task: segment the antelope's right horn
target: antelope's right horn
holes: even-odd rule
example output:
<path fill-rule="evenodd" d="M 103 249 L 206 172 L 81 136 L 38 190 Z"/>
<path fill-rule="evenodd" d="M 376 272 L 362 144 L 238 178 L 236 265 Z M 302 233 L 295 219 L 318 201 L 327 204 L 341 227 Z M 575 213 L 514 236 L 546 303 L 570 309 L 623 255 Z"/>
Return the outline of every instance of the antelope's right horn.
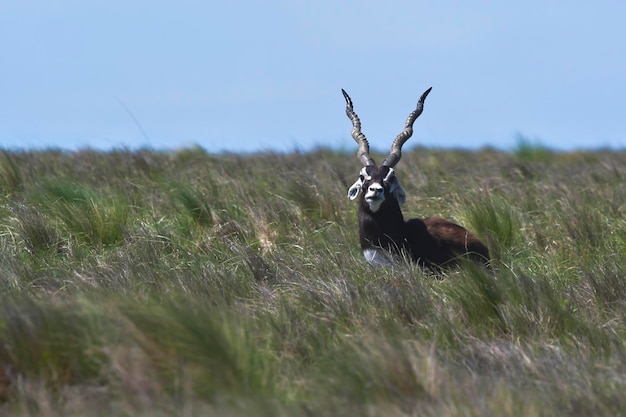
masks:
<path fill-rule="evenodd" d="M 353 126 L 351 133 L 352 137 L 357 143 L 359 148 L 357 154 L 358 158 L 364 166 L 377 165 L 369 153 L 369 144 L 367 139 L 361 131 L 361 125 L 359 117 L 354 111 L 352 101 L 344 89 L 341 90 L 346 101 L 346 113 L 348 117 L 352 122 Z"/>

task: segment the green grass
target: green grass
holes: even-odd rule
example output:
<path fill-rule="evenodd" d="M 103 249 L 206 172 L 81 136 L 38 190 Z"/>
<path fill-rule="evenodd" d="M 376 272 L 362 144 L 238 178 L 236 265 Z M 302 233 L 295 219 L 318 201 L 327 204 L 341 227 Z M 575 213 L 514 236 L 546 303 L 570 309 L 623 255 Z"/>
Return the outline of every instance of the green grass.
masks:
<path fill-rule="evenodd" d="M 211 155 L 198 148 L 168 153 L 147 150 L 106 152 L 3 151 L 0 160 L 0 415 L 34 416 L 165 415 L 228 415 L 307 416 L 311 415 L 460 416 L 620 415 L 626 407 L 626 152 L 545 153 L 542 147 L 523 143 L 510 154 L 489 150 L 474 152 L 419 149 L 405 153 L 396 170 L 409 198 L 404 208 L 407 217 L 441 215 L 465 225 L 487 242 L 494 259 L 492 272 L 469 264 L 436 276 L 409 264 L 381 270 L 367 265 L 359 252 L 355 204 L 345 196 L 360 167 L 354 155 L 322 150 L 303 154 Z"/>
<path fill-rule="evenodd" d="M 545 162 L 549 160 L 553 154 L 552 150 L 541 144 L 541 141 L 537 140 L 532 140 L 520 134 L 517 137 L 517 142 L 515 148 L 513 149 L 513 153 L 520 161 L 536 161 Z"/>

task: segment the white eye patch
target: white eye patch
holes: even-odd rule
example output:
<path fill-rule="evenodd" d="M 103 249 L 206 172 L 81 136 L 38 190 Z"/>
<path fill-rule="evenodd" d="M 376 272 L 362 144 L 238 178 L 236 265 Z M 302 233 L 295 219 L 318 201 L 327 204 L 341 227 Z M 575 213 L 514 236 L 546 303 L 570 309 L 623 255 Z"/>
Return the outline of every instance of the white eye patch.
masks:
<path fill-rule="evenodd" d="M 350 187 L 348 191 L 348 195 L 347 195 L 350 200 L 354 200 L 360 195 L 364 181 L 371 180 L 371 176 L 368 172 L 366 167 L 363 167 L 360 172 L 359 177 L 355 183 Z"/>
<path fill-rule="evenodd" d="M 359 175 L 362 176 L 364 181 L 367 181 L 372 179 L 371 175 L 368 172 L 366 167 L 363 167 L 361 170 Z"/>
<path fill-rule="evenodd" d="M 383 180 L 385 182 L 389 181 L 392 177 L 395 177 L 395 174 L 393 169 L 391 168 L 389 168 L 389 170 L 387 174 Z"/>

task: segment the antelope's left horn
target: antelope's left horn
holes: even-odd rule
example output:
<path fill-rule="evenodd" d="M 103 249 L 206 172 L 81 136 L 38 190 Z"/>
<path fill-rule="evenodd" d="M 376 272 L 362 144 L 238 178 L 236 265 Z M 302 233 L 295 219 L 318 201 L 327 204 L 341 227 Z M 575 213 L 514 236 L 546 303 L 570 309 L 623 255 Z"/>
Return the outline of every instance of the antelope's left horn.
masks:
<path fill-rule="evenodd" d="M 390 154 L 385 158 L 381 164 L 381 166 L 387 166 L 393 168 L 399 161 L 401 157 L 401 149 L 403 145 L 413 134 L 413 125 L 415 121 L 422 113 L 425 99 L 432 89 L 432 87 L 430 87 L 422 94 L 417 104 L 416 108 L 408 117 L 405 123 L 405 128 L 395 139 L 392 144 Z"/>

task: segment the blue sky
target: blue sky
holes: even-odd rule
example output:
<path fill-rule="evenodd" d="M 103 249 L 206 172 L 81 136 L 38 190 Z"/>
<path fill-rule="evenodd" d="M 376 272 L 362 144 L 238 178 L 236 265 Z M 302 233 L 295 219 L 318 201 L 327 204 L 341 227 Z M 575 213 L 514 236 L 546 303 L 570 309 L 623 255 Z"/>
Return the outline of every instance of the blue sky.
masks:
<path fill-rule="evenodd" d="M 25 0 L 0 2 L 0 147 L 77 149 L 85 147 L 100 149 L 149 147 L 169 150 L 198 144 L 210 151 L 306 150 L 320 146 L 356 151 L 340 88 L 348 90 L 373 148 L 386 151 L 425 88 L 433 87 L 409 145 L 474 148 L 487 145 L 505 149 L 513 148 L 519 135 L 557 149 L 626 147 L 626 1 L 543 1 L 507 2 L 485 1 L 335 1 L 325 0 L 205 1 Z"/>

